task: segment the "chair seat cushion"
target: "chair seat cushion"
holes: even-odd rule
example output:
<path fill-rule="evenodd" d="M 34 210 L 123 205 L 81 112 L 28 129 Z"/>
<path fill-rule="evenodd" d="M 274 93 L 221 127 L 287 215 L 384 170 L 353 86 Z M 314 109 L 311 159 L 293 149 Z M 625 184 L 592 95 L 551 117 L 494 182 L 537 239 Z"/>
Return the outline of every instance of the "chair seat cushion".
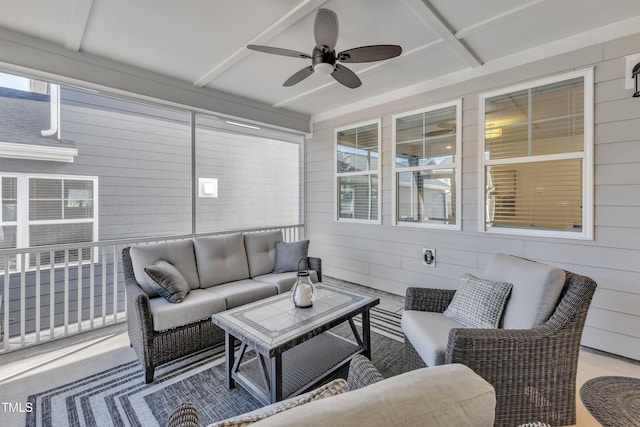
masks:
<path fill-rule="evenodd" d="M 506 329 L 529 329 L 540 325 L 546 321 L 554 311 L 565 282 L 566 274 L 564 270 L 541 263 L 528 260 L 514 256 L 498 253 L 491 257 L 481 277 L 491 280 L 505 282 L 513 284 L 510 296 L 504 311 L 502 327 Z"/>
<path fill-rule="evenodd" d="M 402 317 L 401 324 L 403 332 L 427 366 L 443 365 L 449 336 L 449 331 L 454 328 L 464 328 L 465 326 L 458 322 L 446 316 L 442 313 L 413 310 L 404 310 Z"/>
<path fill-rule="evenodd" d="M 258 276 L 254 277 L 253 280 L 264 283 L 268 283 L 274 285 L 277 289 L 279 294 L 290 291 L 296 281 L 297 277 L 297 272 L 288 272 L 284 273 L 271 273 Z M 314 270 L 309 271 L 311 280 L 314 283 L 318 282 L 317 274 Z"/>
<path fill-rule="evenodd" d="M 268 283 L 262 283 L 250 279 L 246 279 L 211 287 L 205 289 L 206 291 L 224 298 L 226 302 L 226 309 L 229 309 L 265 298 L 272 296 L 277 295 L 277 289 L 275 285 Z"/>
<path fill-rule="evenodd" d="M 180 304 L 174 304 L 169 302 L 163 298 L 151 298 L 149 301 L 150 308 L 153 320 L 153 326 L 155 331 L 162 331 L 182 326 L 205 319 L 216 313 L 226 309 L 225 298 L 202 289 L 196 289 L 189 292 Z"/>

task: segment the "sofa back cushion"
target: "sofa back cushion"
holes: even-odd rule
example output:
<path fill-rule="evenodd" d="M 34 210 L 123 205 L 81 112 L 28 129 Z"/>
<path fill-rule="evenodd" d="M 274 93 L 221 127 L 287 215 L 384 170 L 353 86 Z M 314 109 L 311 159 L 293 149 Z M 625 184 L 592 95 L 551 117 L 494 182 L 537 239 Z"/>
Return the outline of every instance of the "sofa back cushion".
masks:
<path fill-rule="evenodd" d="M 271 273 L 275 270 L 276 252 L 275 246 L 277 242 L 283 241 L 281 230 L 275 230 L 273 231 L 244 233 L 244 239 L 249 269 L 250 276 L 253 277 L 265 274 Z"/>
<path fill-rule="evenodd" d="M 564 270 L 544 264 L 509 255 L 499 253 L 494 255 L 489 261 L 483 274 L 483 278 L 496 281 L 512 283 L 512 290 L 504 311 L 502 326 L 507 329 L 528 329 L 538 326 L 546 321 L 554 311 L 565 282 L 566 274 Z"/>
<path fill-rule="evenodd" d="M 135 278 L 142 289 L 151 297 L 156 297 L 159 295 L 153 289 L 151 281 L 144 269 L 149 266 L 153 266 L 161 259 L 165 260 L 176 268 L 183 276 L 191 289 L 197 289 L 200 285 L 194 253 L 194 248 L 192 240 L 180 240 L 171 242 L 131 247 L 130 254 Z"/>
<path fill-rule="evenodd" d="M 227 235 L 200 237 L 194 239 L 194 247 L 201 287 L 206 288 L 220 284 L 249 278 L 249 272 L 243 238 L 242 234 L 237 233 Z"/>

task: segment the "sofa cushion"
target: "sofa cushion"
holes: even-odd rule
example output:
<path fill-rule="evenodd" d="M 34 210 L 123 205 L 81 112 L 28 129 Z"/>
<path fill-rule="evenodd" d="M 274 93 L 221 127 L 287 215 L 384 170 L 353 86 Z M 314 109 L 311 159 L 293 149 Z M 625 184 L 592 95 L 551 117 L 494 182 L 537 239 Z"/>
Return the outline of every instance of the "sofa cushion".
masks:
<path fill-rule="evenodd" d="M 182 302 L 191 289 L 181 273 L 171 264 L 164 260 L 159 260 L 156 264 L 143 268 L 150 279 L 152 287 L 157 293 L 171 303 L 178 303 Z"/>
<path fill-rule="evenodd" d="M 153 320 L 153 327 L 155 331 L 162 331 L 182 326 L 208 318 L 212 315 L 226 309 L 226 305 L 224 297 L 206 291 L 202 289 L 191 290 L 181 304 L 174 304 L 170 303 L 163 298 L 154 298 L 149 301 L 151 313 Z"/>
<path fill-rule="evenodd" d="M 427 366 L 434 366 L 444 364 L 445 356 L 449 335 L 449 331 L 454 328 L 464 328 L 464 325 L 446 316 L 442 313 L 421 311 L 417 310 L 404 310 L 402 316 L 401 325 L 403 332 Z"/>
<path fill-rule="evenodd" d="M 302 395 L 291 398 L 284 401 L 275 403 L 243 415 L 211 424 L 207 427 L 243 427 L 281 412 L 318 400 L 344 393 L 347 391 L 347 383 L 343 378 L 338 378 L 320 387 Z"/>
<path fill-rule="evenodd" d="M 249 278 L 249 272 L 244 244 L 244 240 L 242 234 L 237 233 L 227 235 L 200 237 L 194 239 L 194 247 L 201 287 L 206 288 L 220 284 Z"/>
<path fill-rule="evenodd" d="M 253 280 L 264 283 L 269 283 L 276 286 L 277 290 L 279 294 L 290 291 L 296 281 L 297 277 L 297 272 L 287 272 L 285 273 L 271 273 L 253 277 Z M 309 271 L 311 281 L 314 283 L 318 282 L 317 272 L 313 270 Z"/>
<path fill-rule="evenodd" d="M 194 253 L 193 244 L 192 240 L 179 240 L 170 242 L 146 245 L 135 246 L 131 248 L 130 253 L 135 278 L 142 289 L 151 297 L 157 297 L 158 295 L 153 289 L 150 280 L 144 270 L 145 267 L 156 264 L 160 259 L 164 259 L 175 267 L 185 278 L 191 289 L 195 289 L 200 286 Z"/>
<path fill-rule="evenodd" d="M 527 329 L 535 327 L 545 322 L 553 312 L 565 283 L 566 273 L 561 269 L 544 264 L 505 254 L 496 254 L 489 260 L 482 277 L 490 280 L 507 282 L 513 285 L 510 296 L 505 308 L 502 327 L 509 329 Z"/>
<path fill-rule="evenodd" d="M 356 426 L 379 427 L 397 426 L 410 427 L 493 427 L 496 401 L 494 388 L 487 382 L 469 368 L 459 363 L 429 368 L 420 369 L 389 378 L 368 386 L 336 396 L 307 403 L 277 414 L 257 422 L 251 426 L 260 427 L 275 426 L 282 427 L 295 426 L 314 427 L 337 426 Z"/>
<path fill-rule="evenodd" d="M 475 328 L 498 328 L 503 312 L 504 307 L 512 287 L 511 283 L 493 281 L 485 279 L 480 279 L 470 274 L 464 274 L 460 281 L 460 285 L 447 309 L 442 313 L 446 316 L 468 327 Z"/>
<path fill-rule="evenodd" d="M 273 272 L 275 267 L 276 251 L 275 247 L 277 242 L 283 241 L 282 232 L 278 230 L 273 231 L 244 233 L 244 237 L 245 245 L 249 268 L 250 277 L 253 277 Z"/>
<path fill-rule="evenodd" d="M 219 296 L 225 299 L 226 303 L 226 309 L 229 309 L 278 294 L 276 287 L 272 284 L 259 282 L 249 279 L 227 283 L 204 289 L 211 293 Z"/>
<path fill-rule="evenodd" d="M 300 269 L 307 269 L 308 267 L 306 259 L 308 255 L 309 240 L 303 240 L 305 241 L 291 242 L 277 242 L 275 247 L 276 251 L 275 266 L 274 271 L 275 273 L 296 272 Z M 301 263 L 300 259 L 305 259 L 305 262 Z"/>

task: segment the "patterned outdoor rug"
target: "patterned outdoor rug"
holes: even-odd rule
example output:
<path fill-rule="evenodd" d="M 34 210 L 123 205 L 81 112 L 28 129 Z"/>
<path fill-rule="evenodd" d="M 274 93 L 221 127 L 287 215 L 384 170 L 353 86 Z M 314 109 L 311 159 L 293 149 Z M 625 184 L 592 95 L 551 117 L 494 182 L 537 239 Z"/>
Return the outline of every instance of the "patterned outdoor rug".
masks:
<path fill-rule="evenodd" d="M 591 379 L 584 384 L 580 391 L 581 398 L 585 406 L 594 417 L 605 427 L 618 427 L 623 426 L 627 427 L 640 426 L 640 379 L 627 377 L 613 376 L 604 376 Z"/>
<path fill-rule="evenodd" d="M 198 409 L 201 423 L 207 424 L 259 408 L 261 404 L 239 386 L 229 391 L 225 386 L 224 345 L 202 351 L 156 369 L 156 380 L 151 384 L 144 384 L 144 372 L 137 361 L 124 364 L 75 382 L 30 396 L 27 400 L 33 405 L 34 411 L 27 414 L 26 427 L 91 426 L 165 426 L 170 414 L 179 403 L 186 401 L 193 402 Z M 403 372 L 403 339 L 400 327 L 400 315 L 374 307 L 371 312 L 373 362 L 386 378 Z M 347 337 L 350 330 L 347 323 L 333 329 Z"/>

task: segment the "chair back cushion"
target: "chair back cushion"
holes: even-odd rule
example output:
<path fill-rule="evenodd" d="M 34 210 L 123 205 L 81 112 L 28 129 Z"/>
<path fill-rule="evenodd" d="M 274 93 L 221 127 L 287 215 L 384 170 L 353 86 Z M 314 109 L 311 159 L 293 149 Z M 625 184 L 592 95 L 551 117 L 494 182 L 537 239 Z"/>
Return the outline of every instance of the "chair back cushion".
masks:
<path fill-rule="evenodd" d="M 249 273 L 243 237 L 240 233 L 226 235 L 199 237 L 194 240 L 194 246 L 200 281 L 200 287 L 205 288 L 225 283 L 249 278 Z"/>
<path fill-rule="evenodd" d="M 165 260 L 172 265 L 180 272 L 187 282 L 192 290 L 199 287 L 199 278 L 194 255 L 193 240 L 180 240 L 171 242 L 155 244 L 135 246 L 131 248 L 130 252 L 131 260 L 135 278 L 141 288 L 151 297 L 155 297 L 159 296 L 155 291 L 149 278 L 144 269 L 146 267 L 154 265 L 161 259 Z"/>
<path fill-rule="evenodd" d="M 512 290 L 504 311 L 502 328 L 511 329 L 528 329 L 538 326 L 548 320 L 556 306 L 565 282 L 566 274 L 564 270 L 541 263 L 535 262 L 511 255 L 497 253 L 490 259 L 483 273 L 483 278 L 495 281 L 507 282 L 512 284 Z"/>
<path fill-rule="evenodd" d="M 250 277 L 253 277 L 274 272 L 275 267 L 276 257 L 276 243 L 283 240 L 281 230 L 273 230 L 275 231 L 257 232 L 244 233 L 246 252 L 249 267 Z"/>

